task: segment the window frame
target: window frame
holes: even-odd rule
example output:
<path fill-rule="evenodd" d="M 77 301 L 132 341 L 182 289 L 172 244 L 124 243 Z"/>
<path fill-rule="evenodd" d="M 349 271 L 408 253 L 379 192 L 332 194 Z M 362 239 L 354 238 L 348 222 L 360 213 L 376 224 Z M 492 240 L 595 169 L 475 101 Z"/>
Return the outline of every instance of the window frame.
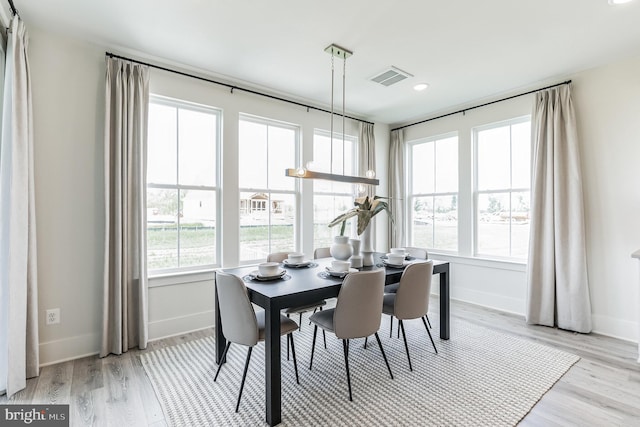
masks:
<path fill-rule="evenodd" d="M 415 198 L 424 197 L 429 197 L 433 198 L 445 196 L 456 196 L 458 203 L 457 213 L 458 212 L 456 244 L 457 248 L 456 250 L 445 249 L 433 247 L 425 247 L 430 252 L 456 255 L 460 253 L 460 213 L 459 209 L 460 191 L 459 170 L 460 148 L 460 139 L 458 131 L 452 131 L 437 135 L 415 139 L 406 143 L 405 162 L 405 169 L 407 172 L 405 176 L 406 201 L 405 205 L 406 231 L 406 237 L 407 246 L 415 246 L 413 239 L 413 202 Z M 447 139 L 455 137 L 458 151 L 458 192 L 452 192 L 413 193 L 413 179 L 412 154 L 413 147 L 418 145 L 432 143 L 437 144 L 437 141 Z M 434 146 L 434 165 L 437 165 L 437 150 Z M 435 220 L 432 226 L 432 233 L 435 237 Z M 436 186 L 435 175 L 434 177 L 434 191 Z M 434 168 L 434 175 L 437 173 Z"/>
<path fill-rule="evenodd" d="M 334 132 L 333 135 L 333 140 L 342 141 L 344 135 L 344 141 L 350 141 L 353 145 L 351 170 L 357 171 L 358 167 L 359 151 L 359 140 L 358 136 L 351 135 Z M 352 188 L 350 193 L 316 191 L 315 181 L 314 179 L 312 197 L 312 206 L 315 206 L 315 196 L 349 197 L 353 200 L 358 194 L 358 189 L 356 185 L 352 183 Z M 313 132 L 313 144 L 312 151 L 315 152 L 316 144 L 316 136 L 327 138 L 331 139 L 331 131 L 319 128 L 315 128 Z M 356 231 L 355 221 L 351 221 L 350 231 L 345 229 L 345 234 L 349 231 L 349 234 L 354 235 Z M 315 235 L 314 231 L 313 245 L 314 249 L 320 247 L 325 247 L 324 244 L 316 244 Z M 315 207 L 313 213 L 312 225 L 315 229 Z M 339 230 L 340 226 L 333 227 L 334 230 Z M 332 231 L 333 236 L 339 234 Z M 336 218 L 339 213 L 337 213 Z"/>
<path fill-rule="evenodd" d="M 531 115 L 525 115 L 477 126 L 472 128 L 473 164 L 473 203 L 472 210 L 473 226 L 472 241 L 473 258 L 492 259 L 510 262 L 528 262 L 528 257 L 523 258 L 512 256 L 513 245 L 512 244 L 512 197 L 513 193 L 529 192 L 531 195 L 531 169 L 530 172 L 530 184 L 528 188 L 516 188 L 512 187 L 513 177 L 513 152 L 512 126 L 527 122 L 531 123 Z M 509 173 L 510 187 L 506 188 L 486 190 L 479 190 L 478 185 L 478 170 L 479 172 L 478 156 L 479 152 L 478 147 L 478 132 L 509 126 Z M 509 196 L 509 256 L 483 253 L 478 251 L 478 246 L 479 240 L 478 236 L 479 222 L 479 198 L 481 194 L 505 194 Z M 531 140 L 528 148 L 531 150 Z"/>
<path fill-rule="evenodd" d="M 150 93 L 148 105 L 155 104 L 176 108 L 176 184 L 155 184 L 147 182 L 145 192 L 145 213 L 147 208 L 147 190 L 152 189 L 164 189 L 180 191 L 182 190 L 213 191 L 216 205 L 215 214 L 216 229 L 215 242 L 215 254 L 214 263 L 184 267 L 177 267 L 149 270 L 148 265 L 148 244 L 145 261 L 147 268 L 147 275 L 149 279 L 182 274 L 191 274 L 200 272 L 211 271 L 221 266 L 221 245 L 222 239 L 221 220 L 221 155 L 223 112 L 220 108 Z M 182 185 L 178 183 L 180 170 L 179 145 L 179 134 L 180 130 L 179 119 L 180 108 L 214 115 L 216 120 L 215 151 L 215 186 Z M 180 215 L 178 215 L 176 224 L 178 234 L 177 239 L 178 263 L 180 259 Z M 149 142 L 147 137 L 147 154 Z M 148 220 L 145 225 L 148 229 Z"/>
<path fill-rule="evenodd" d="M 262 188 L 245 187 L 241 187 L 238 179 L 238 192 L 239 196 L 243 193 L 262 193 L 267 194 L 271 202 L 271 194 L 289 194 L 294 196 L 295 216 L 293 223 L 294 230 L 293 231 L 294 239 L 292 250 L 298 251 L 300 247 L 301 225 L 301 186 L 298 180 L 294 180 L 294 190 L 272 190 L 266 187 Z M 237 122 L 238 128 L 238 146 L 240 146 L 240 122 L 245 121 L 253 123 L 293 130 L 295 135 L 295 150 L 294 157 L 298 162 L 301 154 L 302 126 L 284 121 L 254 115 L 246 113 L 239 113 Z M 241 257 L 241 250 L 242 242 L 240 239 L 240 233 L 241 221 L 238 222 L 238 261 L 239 265 L 250 265 L 265 261 L 265 259 L 253 259 L 243 260 Z M 269 207 L 268 211 L 269 225 L 269 235 L 268 239 L 269 253 L 273 252 L 271 235 L 272 217 L 271 209 Z M 238 162 L 242 160 L 240 151 L 238 154 Z M 238 207 L 238 213 L 241 214 L 241 206 L 239 202 Z M 267 168 L 269 167 L 268 160 L 268 149 L 267 152 Z M 237 168 L 239 174 L 240 168 L 238 163 Z M 252 201 L 247 208 L 251 209 Z"/>

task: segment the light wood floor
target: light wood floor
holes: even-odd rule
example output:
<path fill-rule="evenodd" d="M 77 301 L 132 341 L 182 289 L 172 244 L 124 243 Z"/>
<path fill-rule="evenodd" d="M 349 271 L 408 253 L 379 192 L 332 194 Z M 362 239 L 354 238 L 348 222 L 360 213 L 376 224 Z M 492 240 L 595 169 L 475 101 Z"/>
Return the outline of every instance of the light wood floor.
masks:
<path fill-rule="evenodd" d="M 526 325 L 521 317 L 462 303 L 451 302 L 452 315 L 502 332 L 561 349 L 580 356 L 581 360 L 569 370 L 520 423 L 521 426 L 640 426 L 640 366 L 637 362 L 637 348 L 635 344 L 594 334 L 585 335 L 544 327 Z M 167 426 L 159 403 L 137 355 L 143 351 L 133 350 L 122 356 L 112 356 L 102 359 L 94 356 L 42 368 L 40 377 L 29 380 L 26 389 L 11 398 L 10 403 L 70 403 L 71 426 Z M 214 334 L 213 328 L 150 343 L 148 351 Z M 7 402 L 6 396 L 0 396 L 0 404 Z M 437 301 L 432 301 L 432 307 L 438 307 Z"/>

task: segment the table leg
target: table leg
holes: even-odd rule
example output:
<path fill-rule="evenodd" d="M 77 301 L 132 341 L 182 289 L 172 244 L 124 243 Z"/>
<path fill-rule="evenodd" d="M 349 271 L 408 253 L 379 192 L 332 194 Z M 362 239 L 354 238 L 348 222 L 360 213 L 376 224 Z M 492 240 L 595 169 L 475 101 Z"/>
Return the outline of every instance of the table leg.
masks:
<path fill-rule="evenodd" d="M 223 332 L 222 327 L 219 304 L 217 288 L 217 284 L 216 283 L 214 294 L 215 325 L 215 360 L 217 364 L 224 363 L 227 361 L 222 359 L 222 358 L 226 344 L 226 339 Z"/>
<path fill-rule="evenodd" d="M 450 276 L 449 264 L 447 264 L 444 272 L 440 273 L 440 338 L 447 340 L 450 338 L 450 293 L 449 274 Z"/>
<path fill-rule="evenodd" d="M 280 309 L 269 308 L 265 308 L 265 385 L 266 407 L 266 422 L 271 426 L 278 425 L 281 421 L 281 360 L 280 337 Z"/>

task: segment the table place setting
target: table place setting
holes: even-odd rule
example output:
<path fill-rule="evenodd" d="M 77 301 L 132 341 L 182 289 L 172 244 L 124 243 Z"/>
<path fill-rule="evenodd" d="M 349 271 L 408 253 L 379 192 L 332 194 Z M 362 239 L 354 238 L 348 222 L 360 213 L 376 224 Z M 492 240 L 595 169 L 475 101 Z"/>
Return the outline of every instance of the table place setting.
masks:
<path fill-rule="evenodd" d="M 281 268 L 279 263 L 275 262 L 266 262 L 258 265 L 258 270 L 253 271 L 246 275 L 243 279 L 245 281 L 250 281 L 254 280 L 264 282 L 279 280 L 288 280 L 292 277 L 288 275 L 285 269 Z"/>
<path fill-rule="evenodd" d="M 318 272 L 318 276 L 324 278 L 344 278 L 347 274 L 359 271 L 357 268 L 352 267 L 352 263 L 350 261 L 334 260 L 331 263 L 331 267 L 327 266 L 325 271 Z"/>
<path fill-rule="evenodd" d="M 289 253 L 287 259 L 282 260 L 282 264 L 286 269 L 286 267 L 295 268 L 303 268 L 316 267 L 319 265 L 311 260 L 304 260 L 304 254 L 300 253 Z"/>

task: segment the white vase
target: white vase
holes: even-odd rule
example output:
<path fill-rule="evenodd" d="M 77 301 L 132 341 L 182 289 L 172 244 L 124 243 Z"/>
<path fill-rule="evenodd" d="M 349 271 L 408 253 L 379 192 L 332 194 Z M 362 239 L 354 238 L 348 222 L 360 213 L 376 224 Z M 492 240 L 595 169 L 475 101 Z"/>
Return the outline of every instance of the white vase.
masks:
<path fill-rule="evenodd" d="M 352 247 L 349 243 L 349 239 L 348 236 L 334 236 L 334 242 L 330 248 L 330 253 L 333 258 L 337 260 L 343 260 L 345 261 L 349 259 L 353 253 Z"/>
<path fill-rule="evenodd" d="M 359 255 L 360 253 L 361 241 L 358 239 L 349 239 L 349 242 L 352 247 L 353 251 L 353 255 Z"/>
<path fill-rule="evenodd" d="M 371 226 L 369 223 L 360 236 L 361 240 L 361 254 L 363 257 L 363 266 L 374 266 L 374 256 L 373 258 L 374 251 L 372 243 Z"/>

